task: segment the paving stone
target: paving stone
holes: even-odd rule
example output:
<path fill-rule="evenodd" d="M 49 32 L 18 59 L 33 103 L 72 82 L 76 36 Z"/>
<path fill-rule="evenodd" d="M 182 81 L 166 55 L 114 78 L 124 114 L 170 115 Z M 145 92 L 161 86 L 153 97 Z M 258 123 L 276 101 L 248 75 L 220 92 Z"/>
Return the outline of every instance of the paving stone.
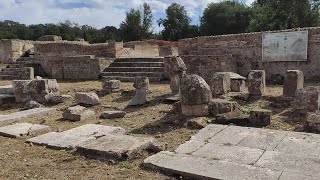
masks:
<path fill-rule="evenodd" d="M 305 120 L 304 127 L 305 130 L 309 132 L 315 132 L 319 133 L 320 131 L 320 112 L 316 111 L 318 112 L 312 113 L 307 113 Z"/>
<path fill-rule="evenodd" d="M 255 166 L 264 167 L 269 168 L 274 170 L 278 170 L 308 175 L 311 176 L 315 176 L 319 178 L 320 178 L 320 174 L 319 170 L 320 166 L 320 158 L 318 157 L 312 156 L 305 156 L 302 154 L 299 155 L 281 152 L 271 151 L 266 151 L 262 156 L 256 163 Z"/>
<path fill-rule="evenodd" d="M 293 108 L 298 111 L 302 113 L 313 112 L 319 110 L 320 104 L 320 91 L 319 87 L 315 86 L 311 86 L 300 89 L 299 88 L 296 92 L 295 98 L 292 104 Z"/>
<path fill-rule="evenodd" d="M 253 109 L 252 111 L 251 109 L 249 120 L 250 118 L 250 125 L 254 127 L 262 127 L 270 125 L 271 121 L 271 119 L 272 111 L 265 109 Z"/>
<path fill-rule="evenodd" d="M 228 126 L 222 125 L 217 125 L 211 124 L 213 125 L 209 125 L 202 129 L 195 135 L 191 137 L 191 140 L 201 141 L 205 142 L 209 140 L 209 139 L 217 134 L 226 128 L 228 128 Z"/>
<path fill-rule="evenodd" d="M 265 71 L 263 70 L 251 70 L 249 74 L 247 79 L 247 83 L 249 94 L 253 96 L 260 96 L 264 95 L 266 86 L 265 73 Z"/>
<path fill-rule="evenodd" d="M 126 114 L 126 112 L 124 111 L 104 111 L 101 115 L 100 117 L 104 119 L 110 119 L 119 118 L 123 118 Z"/>
<path fill-rule="evenodd" d="M 72 149 L 74 148 L 81 143 L 111 134 L 124 134 L 125 132 L 124 128 L 100 125 L 94 124 L 88 124 L 59 133 L 57 132 L 52 132 L 39 136 L 32 138 L 27 140 L 27 142 L 32 143 L 38 145 L 43 145 L 50 148 L 57 149 Z"/>
<path fill-rule="evenodd" d="M 272 150 L 276 147 L 277 147 L 280 142 L 285 138 L 288 133 L 289 132 L 284 131 L 280 131 L 267 129 L 260 129 L 256 131 L 253 131 L 239 143 L 236 145 L 247 147 L 260 149 L 265 150 Z"/>
<path fill-rule="evenodd" d="M 11 94 L 0 94 L 0 105 L 7 104 L 5 103 L 15 102 L 15 96 Z"/>
<path fill-rule="evenodd" d="M 218 95 L 222 95 L 227 93 L 231 90 L 230 88 L 231 84 L 230 73 L 228 72 L 216 72 L 213 76 L 211 80 L 210 81 L 210 88 L 212 92 L 213 96 L 213 97 L 217 97 Z"/>
<path fill-rule="evenodd" d="M 49 126 L 41 125 L 37 124 L 23 123 L 17 123 L 17 124 L 1 127 L 0 128 L 0 135 L 2 136 L 16 138 L 23 136 L 33 135 L 39 133 L 47 131 L 49 128 Z"/>
<path fill-rule="evenodd" d="M 145 104 L 147 101 L 147 94 L 148 90 L 145 88 L 139 88 L 141 89 L 137 89 L 135 95 L 131 101 L 128 106 L 136 106 Z"/>
<path fill-rule="evenodd" d="M 77 148 L 77 152 L 88 157 L 92 158 L 108 160 L 112 159 L 115 160 L 123 160 L 132 159 L 138 156 L 142 151 L 148 149 L 152 143 L 153 139 L 154 138 L 137 137 L 125 135 L 112 135 L 110 134 L 105 136 L 79 144 L 76 148 Z"/>
<path fill-rule="evenodd" d="M 283 172 L 279 180 L 319 180 L 319 177 L 314 177 L 301 174 L 296 173 L 284 172 Z"/>
<path fill-rule="evenodd" d="M 13 89 L 12 85 L 8 85 L 4 86 L 0 86 L 0 94 L 13 94 Z"/>
<path fill-rule="evenodd" d="M 15 121 L 19 120 L 23 118 L 34 117 L 40 116 L 44 116 L 51 113 L 55 112 L 57 110 L 54 108 L 37 108 L 33 109 L 21 111 L 14 113 L 6 115 L 0 116 L 0 122 L 9 121 Z"/>
<path fill-rule="evenodd" d="M 206 144 L 208 142 L 203 141 L 191 140 L 189 141 L 188 141 L 178 147 L 175 151 L 177 153 L 185 154 L 189 154 L 197 150 Z"/>
<path fill-rule="evenodd" d="M 224 160 L 230 161 L 242 164 L 249 164 L 247 165 L 253 164 L 259 159 L 264 152 L 264 150 L 257 149 L 245 147 L 235 146 L 231 145 L 219 144 L 208 143 L 191 154 L 200 157 L 207 158 L 211 159 Z"/>
<path fill-rule="evenodd" d="M 182 154 L 177 154 L 169 152 L 163 151 L 144 160 L 144 164 L 146 167 L 158 170 L 172 174 L 178 174 L 182 176 L 186 176 L 195 179 L 219 179 L 242 180 L 244 179 L 249 180 L 258 180 L 256 179 L 265 180 L 276 180 L 280 177 L 281 173 L 280 171 L 274 171 L 267 168 L 262 168 L 230 162 L 218 160 L 213 160 Z"/>

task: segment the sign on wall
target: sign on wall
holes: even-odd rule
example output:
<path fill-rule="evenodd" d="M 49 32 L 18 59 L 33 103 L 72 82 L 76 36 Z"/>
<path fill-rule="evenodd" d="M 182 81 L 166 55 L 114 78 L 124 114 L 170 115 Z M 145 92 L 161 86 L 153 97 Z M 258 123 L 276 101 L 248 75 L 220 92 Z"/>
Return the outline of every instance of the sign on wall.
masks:
<path fill-rule="evenodd" d="M 290 32 L 272 33 L 266 33 L 262 35 L 262 61 L 264 62 L 277 61 L 306 61 L 307 59 L 308 34 L 308 31 L 298 31 L 294 32 Z"/>

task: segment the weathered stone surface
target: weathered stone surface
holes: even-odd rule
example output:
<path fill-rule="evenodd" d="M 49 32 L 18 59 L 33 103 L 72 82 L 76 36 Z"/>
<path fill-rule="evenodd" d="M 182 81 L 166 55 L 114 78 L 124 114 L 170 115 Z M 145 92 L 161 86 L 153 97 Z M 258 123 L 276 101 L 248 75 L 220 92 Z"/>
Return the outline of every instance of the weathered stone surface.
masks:
<path fill-rule="evenodd" d="M 109 160 L 111 159 L 118 160 L 122 160 L 133 159 L 139 156 L 140 152 L 150 147 L 150 146 L 154 138 L 136 137 L 125 135 L 111 135 L 111 134 L 106 136 L 82 143 L 76 146 L 77 152 L 83 155 L 93 158 Z"/>
<path fill-rule="evenodd" d="M 270 125 L 271 121 L 271 119 L 272 111 L 264 109 L 253 109 L 250 113 L 250 124 L 255 127 L 262 127 Z"/>
<path fill-rule="evenodd" d="M 209 86 L 203 78 L 197 75 L 185 75 L 181 77 L 180 88 L 180 101 L 182 105 L 199 105 L 206 104 L 210 102 L 212 98 L 212 93 Z"/>
<path fill-rule="evenodd" d="M 124 129 L 119 127 L 115 127 L 93 124 L 87 124 L 82 126 L 71 129 L 60 133 L 56 132 L 52 132 L 39 136 L 32 138 L 27 140 L 27 142 L 32 143 L 38 145 L 43 145 L 50 148 L 57 149 L 72 149 L 76 147 L 78 145 L 82 143 L 90 140 L 94 140 L 98 138 L 100 138 L 104 136 L 109 136 L 110 134 L 121 135 L 125 133 Z"/>
<path fill-rule="evenodd" d="M 181 111 L 183 115 L 188 116 L 194 116 L 196 117 L 207 116 L 209 115 L 208 106 L 207 104 L 193 105 L 189 105 L 181 104 Z"/>
<path fill-rule="evenodd" d="M 219 113 L 216 117 L 216 118 L 215 122 L 221 124 L 230 124 L 241 125 L 245 125 L 249 124 L 249 115 L 245 114 L 241 111 L 240 110 L 237 110 L 226 113 L 220 114 Z"/>
<path fill-rule="evenodd" d="M 15 96 L 11 94 L 0 94 L 0 105 L 4 105 L 3 104 L 15 102 Z"/>
<path fill-rule="evenodd" d="M 264 95 L 265 91 L 266 84 L 265 75 L 265 71 L 263 70 L 251 70 L 249 74 L 247 79 L 247 83 L 249 94 L 253 96 L 260 96 Z"/>
<path fill-rule="evenodd" d="M 279 180 L 317 180 L 320 178 L 318 177 L 309 176 L 297 173 L 285 172 L 283 172 Z"/>
<path fill-rule="evenodd" d="M 31 99 L 31 98 L 28 92 L 28 86 L 31 81 L 32 80 L 14 80 L 13 82 L 12 80 L 13 92 L 16 98 L 16 102 L 20 103 L 20 102 L 24 103 L 30 101 Z"/>
<path fill-rule="evenodd" d="M 114 80 L 102 79 L 102 91 L 104 91 L 106 93 L 110 93 L 119 91 L 121 83 L 122 82 L 118 80 Z"/>
<path fill-rule="evenodd" d="M 95 93 L 89 93 L 77 92 L 75 95 L 75 101 L 77 104 L 90 105 L 91 105 L 91 106 L 100 104 L 100 100 L 97 94 Z"/>
<path fill-rule="evenodd" d="M 137 89 L 143 89 L 141 88 L 148 89 L 149 87 L 149 81 L 148 77 L 141 76 L 137 76 L 134 78 L 134 82 L 133 87 Z"/>
<path fill-rule="evenodd" d="M 47 131 L 49 128 L 49 126 L 35 124 L 25 123 L 17 123 L 17 124 L 1 127 L 0 128 L 0 135 L 2 136 L 16 138 L 23 136 L 27 136 L 32 135 L 43 132 Z"/>
<path fill-rule="evenodd" d="M 186 65 L 180 57 L 172 56 L 174 57 L 168 57 L 164 58 L 164 63 L 166 71 L 169 73 L 170 81 L 170 87 L 173 94 L 175 94 L 179 93 L 179 86 L 182 75 L 187 69 Z"/>
<path fill-rule="evenodd" d="M 141 89 L 137 89 L 136 92 L 135 96 L 133 98 L 129 104 L 129 106 L 136 106 L 145 104 L 147 101 L 147 94 L 148 90 L 145 88 L 139 88 Z"/>
<path fill-rule="evenodd" d="M 119 118 L 123 118 L 126 114 L 126 112 L 124 111 L 104 111 L 101 115 L 100 117 L 104 119 L 110 119 Z"/>
<path fill-rule="evenodd" d="M 237 102 L 230 101 L 223 99 L 212 99 L 209 104 L 209 114 L 212 116 L 217 116 L 215 115 L 231 112 L 239 109 L 239 106 Z"/>
<path fill-rule="evenodd" d="M 216 96 L 221 95 L 225 94 L 231 90 L 230 87 L 231 83 L 230 74 L 227 72 L 218 72 L 214 74 L 210 82 L 210 87 L 214 97 L 218 97 Z"/>
<path fill-rule="evenodd" d="M 46 36 L 42 36 L 38 38 L 38 41 L 62 41 L 62 37 L 61 36 L 51 35 L 44 35 Z"/>
<path fill-rule="evenodd" d="M 0 86 L 0 94 L 13 94 L 13 89 L 12 85 L 8 85 L 4 86 Z"/>
<path fill-rule="evenodd" d="M 169 152 L 164 151 L 150 157 L 144 160 L 144 165 L 149 168 L 160 170 L 164 172 L 168 172 L 173 174 L 177 174 L 195 179 L 224 179 L 241 180 L 245 179 L 250 180 L 254 180 L 258 179 L 263 180 L 269 180 L 273 179 L 276 180 L 281 176 L 281 171 L 274 171 L 267 168 L 263 168 L 247 165 L 231 162 L 219 160 L 211 159 L 207 159 L 184 154 L 177 154 Z"/>
<path fill-rule="evenodd" d="M 296 70 L 288 70 L 285 75 L 284 79 L 283 94 L 284 96 L 289 97 L 294 97 L 298 89 L 302 89 L 304 86 L 304 76 L 302 71 Z"/>
<path fill-rule="evenodd" d="M 61 95 L 59 96 L 54 96 L 50 98 L 49 102 L 53 104 L 58 104 L 63 103 L 67 100 L 72 98 L 72 96 L 70 95 Z"/>
<path fill-rule="evenodd" d="M 0 116 L 0 122 L 7 121 L 15 121 L 19 120 L 23 118 L 31 117 L 44 116 L 47 114 L 49 114 L 54 112 L 57 110 L 54 108 L 34 108 L 36 109 L 32 109 L 18 112 L 6 115 L 4 115 Z"/>
<path fill-rule="evenodd" d="M 188 120 L 187 125 L 188 128 L 195 129 L 201 129 L 208 125 L 208 123 L 206 119 L 206 117 L 197 117 L 199 118 L 195 118 Z"/>
<path fill-rule="evenodd" d="M 306 120 L 305 119 L 304 129 L 311 132 L 320 132 L 320 113 L 318 112 L 314 112 L 316 113 L 307 113 Z"/>
<path fill-rule="evenodd" d="M 64 111 L 63 116 L 64 119 L 72 121 L 79 121 L 87 119 L 93 117 L 95 114 L 95 112 L 84 107 L 77 105 L 78 106 L 70 107 Z"/>
<path fill-rule="evenodd" d="M 312 86 L 301 89 L 296 90 L 296 94 L 294 102 L 292 104 L 295 109 L 302 113 L 313 112 L 319 110 L 320 98 L 320 92 L 318 87 L 315 87 Z"/>
<path fill-rule="evenodd" d="M 244 91 L 245 87 L 245 81 L 243 80 L 237 80 L 231 79 L 231 84 L 230 86 L 231 92 L 240 92 Z"/>
<path fill-rule="evenodd" d="M 211 143 L 220 144 L 231 145 L 235 145 L 242 141 L 242 140 L 248 136 L 253 132 L 258 130 L 259 129 L 245 127 L 231 126 L 229 126 L 222 131 L 213 136 L 209 141 Z"/>
<path fill-rule="evenodd" d="M 27 102 L 24 106 L 24 109 L 30 109 L 39 108 L 43 106 L 39 103 L 35 101 L 31 101 Z"/>

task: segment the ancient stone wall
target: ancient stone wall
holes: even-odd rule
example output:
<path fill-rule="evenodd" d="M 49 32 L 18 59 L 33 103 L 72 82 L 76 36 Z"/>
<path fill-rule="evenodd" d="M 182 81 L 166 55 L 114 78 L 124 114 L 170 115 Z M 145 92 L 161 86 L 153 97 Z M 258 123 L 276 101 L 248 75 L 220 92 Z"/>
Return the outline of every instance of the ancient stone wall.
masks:
<path fill-rule="evenodd" d="M 14 62 L 22 56 L 25 52 L 34 47 L 34 42 L 32 41 L 16 40 L 2 39 L 4 40 L 0 40 L 0 63 L 10 63 Z"/>
<path fill-rule="evenodd" d="M 152 44 L 141 41 L 132 41 L 134 42 L 130 42 L 124 43 L 122 48 L 118 46 L 117 48 L 116 57 L 119 58 L 131 58 L 150 57 L 159 57 L 159 45 L 155 44 Z"/>
<path fill-rule="evenodd" d="M 308 60 L 305 62 L 262 62 L 262 32 L 238 34 L 229 35 L 211 36 L 200 37 L 180 40 L 179 43 L 179 53 L 183 58 L 187 66 L 197 70 L 187 69 L 191 72 L 199 74 L 203 74 L 203 71 L 211 70 L 211 74 L 217 71 L 232 71 L 240 74 L 246 77 L 250 70 L 261 69 L 265 70 L 268 80 L 273 75 L 279 74 L 283 76 L 286 72 L 286 70 L 295 69 L 300 70 L 304 73 L 306 78 L 320 77 L 320 50 L 319 52 L 320 44 L 320 28 L 302 28 L 300 29 L 292 29 L 274 32 L 284 32 L 308 30 L 309 37 L 308 48 Z M 220 64 L 229 63 L 233 63 L 228 66 L 231 69 L 220 69 L 214 66 L 214 63 L 211 63 L 210 60 L 203 58 L 198 58 L 197 62 L 193 60 L 192 56 L 208 56 L 206 55 L 225 56 L 231 56 L 231 60 L 224 62 L 223 58 Z M 216 59 L 212 60 L 216 62 Z"/>
<path fill-rule="evenodd" d="M 178 48 L 177 47 L 167 46 L 159 46 L 159 56 L 162 57 L 173 56 L 177 56 L 179 55 L 178 50 Z"/>

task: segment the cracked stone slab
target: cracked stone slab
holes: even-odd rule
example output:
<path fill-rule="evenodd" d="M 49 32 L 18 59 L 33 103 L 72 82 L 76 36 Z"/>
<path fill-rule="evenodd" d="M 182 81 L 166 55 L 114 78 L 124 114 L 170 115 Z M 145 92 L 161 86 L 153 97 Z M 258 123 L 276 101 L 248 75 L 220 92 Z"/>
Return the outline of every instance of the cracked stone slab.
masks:
<path fill-rule="evenodd" d="M 33 109 L 27 110 L 16 112 L 11 114 L 5 115 L 0 116 L 0 122 L 11 121 L 17 121 L 23 118 L 33 117 L 44 116 L 51 113 L 56 112 L 56 109 L 54 108 L 37 108 Z"/>
<path fill-rule="evenodd" d="M 117 160 L 123 160 L 132 159 L 138 156 L 144 150 L 150 147 L 154 139 L 145 137 L 137 137 L 125 135 L 116 135 L 108 134 L 106 136 L 92 140 L 82 143 L 77 146 L 77 152 L 88 157 L 99 159 L 103 159 L 108 160 L 112 159 Z"/>
<path fill-rule="evenodd" d="M 318 177 L 319 180 L 320 178 L 320 171 L 319 173 L 320 165 L 320 158 L 318 157 L 312 157 L 304 156 L 303 154 L 299 155 L 287 153 L 271 151 L 266 151 L 262 156 L 257 162 L 255 165 L 256 166 L 268 168 L 275 170 L 279 170 L 294 173 L 302 174 L 310 176 Z"/>
<path fill-rule="evenodd" d="M 284 172 L 283 172 L 279 180 L 319 180 L 319 177 L 314 177 L 301 174 L 294 173 Z"/>
<path fill-rule="evenodd" d="M 183 144 L 178 147 L 175 151 L 176 153 L 189 154 L 197 150 L 206 144 L 206 142 L 204 141 L 190 140 Z"/>
<path fill-rule="evenodd" d="M 0 128 L 0 135 L 3 136 L 7 137 L 18 138 L 22 136 L 34 135 L 39 133 L 44 132 L 49 130 L 49 126 L 41 125 L 37 124 L 25 123 L 17 123 L 17 124 L 1 127 Z"/>
<path fill-rule="evenodd" d="M 65 131 L 58 133 L 60 132 L 52 132 L 39 136 L 32 138 L 27 140 L 28 143 L 30 143 L 38 145 L 42 145 L 53 149 L 72 149 L 74 148 L 78 145 L 82 143 L 90 140 L 94 140 L 101 137 L 106 136 L 110 134 L 118 134 L 120 135 L 125 133 L 124 129 L 119 127 L 115 127 L 93 124 L 87 124 L 82 126 L 70 129 L 70 130 Z"/>
<path fill-rule="evenodd" d="M 217 134 L 229 126 L 223 125 L 209 125 L 199 131 L 197 134 L 191 137 L 191 140 L 201 141 L 205 141 L 204 142 L 209 140 L 209 139 Z"/>
<path fill-rule="evenodd" d="M 266 168 L 262 168 L 249 165 L 239 164 L 239 163 L 217 160 L 207 159 L 184 154 L 177 154 L 170 152 L 163 151 L 144 160 L 144 164 L 146 167 L 158 170 L 172 174 L 177 174 L 195 179 L 218 179 L 241 180 L 245 179 L 248 180 L 278 180 L 281 174 L 281 171 L 277 171 Z"/>

